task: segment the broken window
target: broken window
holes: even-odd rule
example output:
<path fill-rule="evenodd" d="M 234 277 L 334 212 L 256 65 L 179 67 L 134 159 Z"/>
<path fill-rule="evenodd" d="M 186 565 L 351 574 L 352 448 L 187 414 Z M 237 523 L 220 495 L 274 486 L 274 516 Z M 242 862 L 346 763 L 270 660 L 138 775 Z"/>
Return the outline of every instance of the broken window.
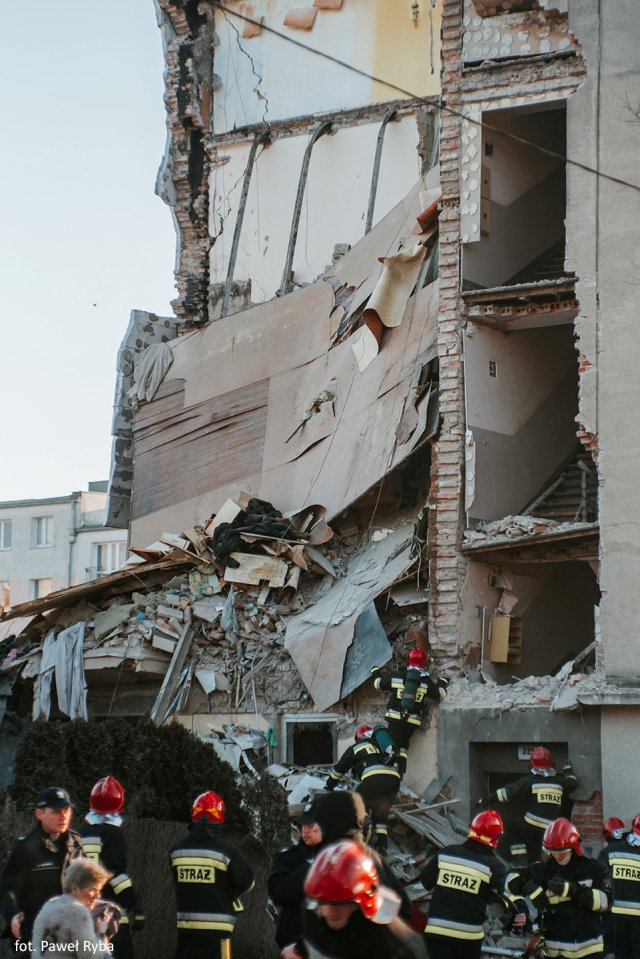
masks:
<path fill-rule="evenodd" d="M 307 716 L 296 715 L 283 717 L 283 740 L 285 752 L 284 761 L 293 765 L 304 767 L 311 765 L 332 764 L 336 761 L 337 729 L 337 718 L 329 718 L 311 714 Z"/>
<path fill-rule="evenodd" d="M 566 188 L 565 181 L 566 109 L 551 103 L 550 108 L 507 109 L 483 112 L 480 151 L 474 142 L 469 144 L 462 161 L 463 231 L 463 289 L 489 288 L 552 279 L 564 274 Z"/>

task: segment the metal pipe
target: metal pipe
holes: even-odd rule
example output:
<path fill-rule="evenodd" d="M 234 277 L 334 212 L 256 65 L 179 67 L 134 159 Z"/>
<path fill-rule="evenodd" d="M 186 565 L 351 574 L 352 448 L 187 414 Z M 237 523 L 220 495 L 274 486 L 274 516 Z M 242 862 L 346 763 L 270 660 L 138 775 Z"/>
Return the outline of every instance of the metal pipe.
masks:
<path fill-rule="evenodd" d="M 322 121 L 313 129 L 304 154 L 299 180 L 285 265 L 283 272 L 279 295 L 284 295 L 292 290 L 293 285 L 291 281 L 291 273 L 297 238 L 298 229 L 312 149 L 318 139 L 322 136 L 332 131 L 334 125 L 329 121 Z"/>
<path fill-rule="evenodd" d="M 221 316 L 226 316 L 228 312 L 235 267 L 249 188 L 257 149 L 260 144 L 269 142 L 269 131 L 261 131 L 255 135 L 250 150 L 245 170 L 243 184 L 236 219 L 225 286 L 221 311 Z"/>
<path fill-rule="evenodd" d="M 392 108 L 385 113 L 379 130 L 373 168 L 365 230 L 365 236 L 370 231 L 372 227 L 375 203 L 376 198 L 383 143 L 387 124 L 392 120 L 396 119 L 397 115 L 397 108 Z"/>

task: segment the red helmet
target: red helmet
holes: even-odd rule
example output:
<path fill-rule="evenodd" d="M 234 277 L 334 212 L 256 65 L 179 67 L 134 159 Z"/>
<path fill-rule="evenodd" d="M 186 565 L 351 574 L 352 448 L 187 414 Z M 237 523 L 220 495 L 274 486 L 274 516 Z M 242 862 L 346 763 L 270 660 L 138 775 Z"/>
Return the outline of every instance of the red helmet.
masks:
<path fill-rule="evenodd" d="M 364 725 L 359 727 L 355 734 L 355 738 L 356 742 L 360 741 L 366 737 L 372 730 L 372 726 Z"/>
<path fill-rule="evenodd" d="M 553 768 L 553 758 L 551 752 L 544 747 L 538 746 L 533 749 L 530 759 L 530 768 L 550 769 Z"/>
<path fill-rule="evenodd" d="M 479 813 L 474 817 L 470 825 L 468 836 L 493 848 L 497 847 L 500 837 L 504 833 L 504 828 L 502 820 L 499 814 L 493 810 L 487 810 Z"/>
<path fill-rule="evenodd" d="M 221 797 L 213 791 L 208 791 L 199 795 L 194 802 L 191 815 L 192 821 L 206 821 L 223 823 L 225 819 L 225 804 Z"/>
<path fill-rule="evenodd" d="M 543 841 L 543 849 L 547 852 L 557 852 L 571 849 L 575 851 L 578 855 L 582 855 L 582 851 L 581 838 L 575 825 L 566 818 L 562 817 L 551 822 L 544 832 Z"/>
<path fill-rule="evenodd" d="M 426 652 L 420 648 L 416 647 L 409 651 L 408 656 L 408 666 L 421 669 L 425 668 L 428 662 L 428 656 Z"/>
<path fill-rule="evenodd" d="M 91 791 L 90 798 L 90 811 L 100 814 L 113 814 L 121 812 L 124 807 L 124 788 L 118 780 L 110 776 L 108 776 L 95 783 Z"/>
<path fill-rule="evenodd" d="M 631 832 L 637 835 L 640 835 L 640 814 L 637 814 L 634 818 L 632 822 Z"/>
<path fill-rule="evenodd" d="M 605 838 L 608 839 L 615 833 L 624 830 L 624 823 L 619 817 L 611 817 L 603 823 L 603 833 Z M 637 831 L 640 832 L 640 827 Z M 635 818 L 639 820 L 639 817 Z"/>
<path fill-rule="evenodd" d="M 399 898 L 389 890 L 380 890 L 379 879 L 373 859 L 361 845 L 351 840 L 343 840 L 324 849 L 315 859 L 307 875 L 304 886 L 307 896 L 318 903 L 357 903 L 365 917 L 379 923 L 390 922 L 398 913 L 400 902 Z"/>

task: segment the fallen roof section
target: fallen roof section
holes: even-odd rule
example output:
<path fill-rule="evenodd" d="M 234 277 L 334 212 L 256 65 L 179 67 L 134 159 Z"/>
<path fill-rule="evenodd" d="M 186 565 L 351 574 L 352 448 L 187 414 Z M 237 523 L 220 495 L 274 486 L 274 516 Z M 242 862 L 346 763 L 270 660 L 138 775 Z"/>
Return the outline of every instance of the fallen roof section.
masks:
<path fill-rule="evenodd" d="M 513 531 L 495 535 L 487 534 L 487 528 L 467 532 L 461 551 L 470 559 L 494 563 L 507 562 L 559 562 L 577 559 L 598 560 L 599 523 L 586 523 L 582 524 L 568 523 L 557 524 L 551 520 L 532 517 L 509 517 L 503 522 L 525 520 L 532 524 L 530 531 L 515 521 L 509 528 Z"/>

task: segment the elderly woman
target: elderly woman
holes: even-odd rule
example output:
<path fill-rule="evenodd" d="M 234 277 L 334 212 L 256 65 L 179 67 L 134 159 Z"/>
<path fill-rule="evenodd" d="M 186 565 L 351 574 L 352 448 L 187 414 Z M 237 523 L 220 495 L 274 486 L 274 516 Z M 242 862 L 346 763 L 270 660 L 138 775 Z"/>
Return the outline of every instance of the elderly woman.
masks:
<path fill-rule="evenodd" d="M 62 884 L 63 894 L 48 901 L 42 908 L 35 919 L 32 936 L 32 946 L 35 959 L 45 959 L 62 951 L 61 946 L 73 945 L 73 954 L 81 959 L 87 959 L 108 951 L 108 933 L 114 933 L 117 929 L 109 927 L 114 911 L 120 912 L 113 904 L 100 902 L 100 895 L 103 887 L 110 877 L 109 873 L 96 862 L 86 858 L 78 858 L 69 865 L 64 874 Z"/>

